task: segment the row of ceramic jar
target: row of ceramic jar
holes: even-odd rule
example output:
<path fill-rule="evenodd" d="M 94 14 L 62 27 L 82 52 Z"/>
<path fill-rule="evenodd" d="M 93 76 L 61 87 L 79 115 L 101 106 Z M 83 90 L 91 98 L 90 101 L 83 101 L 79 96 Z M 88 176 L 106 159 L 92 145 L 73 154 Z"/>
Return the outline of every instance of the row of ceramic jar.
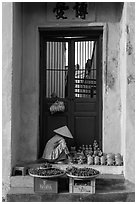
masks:
<path fill-rule="evenodd" d="M 90 165 L 104 165 L 113 166 L 111 165 L 119 166 L 123 165 L 123 160 L 122 156 L 118 153 L 119 154 L 113 154 L 109 153 L 111 154 L 107 154 L 100 157 L 98 156 L 94 156 L 88 155 L 87 158 L 87 164 Z"/>

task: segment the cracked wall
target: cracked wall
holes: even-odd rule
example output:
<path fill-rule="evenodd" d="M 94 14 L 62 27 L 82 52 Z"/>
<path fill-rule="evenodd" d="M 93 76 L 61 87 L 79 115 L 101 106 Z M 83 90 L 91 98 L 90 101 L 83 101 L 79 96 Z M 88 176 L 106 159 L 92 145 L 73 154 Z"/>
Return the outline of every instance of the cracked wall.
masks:
<path fill-rule="evenodd" d="M 38 119 L 39 111 L 39 63 L 38 59 L 39 53 L 39 47 L 38 34 L 37 30 L 38 26 L 45 26 L 50 22 L 46 12 L 46 7 L 41 3 L 23 3 L 23 8 L 17 8 L 16 24 L 18 24 L 21 17 L 19 13 L 21 9 L 23 9 L 22 20 L 23 32 L 18 30 L 16 33 L 18 41 L 14 44 L 16 48 L 14 51 L 15 56 L 13 65 L 14 65 L 13 89 L 14 87 L 13 95 L 15 104 L 13 106 L 13 112 L 12 147 L 12 152 L 11 149 L 11 92 L 12 64 L 12 3 L 4 4 L 3 11 L 3 33 L 3 53 L 2 57 L 3 79 L 3 108 L 3 137 L 2 142 L 3 148 L 2 152 L 3 156 L 3 195 L 5 195 L 9 188 L 11 168 L 11 153 L 12 155 L 12 165 L 19 161 L 32 160 L 37 159 L 37 146 L 39 131 L 39 117 Z M 103 76 L 103 148 L 105 152 L 120 152 L 124 155 L 125 161 L 125 174 L 126 178 L 134 182 L 134 165 L 135 161 L 134 152 L 135 149 L 134 144 L 135 137 L 134 126 L 134 116 L 135 110 L 134 106 L 135 95 L 134 91 L 135 87 L 134 52 L 135 52 L 134 39 L 134 3 L 125 4 L 124 10 L 122 12 L 118 3 L 99 3 L 95 5 L 96 13 L 91 11 L 87 22 L 98 23 L 107 23 L 108 27 L 107 61 L 102 63 L 107 64 L 107 71 L 104 65 Z M 50 24 L 57 27 L 60 24 L 55 21 Z M 68 21 L 68 26 L 73 26 L 74 22 Z M 78 21 L 77 25 L 85 24 Z M 66 24 L 59 23 L 63 26 L 66 26 Z"/>
<path fill-rule="evenodd" d="M 121 139 L 122 143 L 121 148 L 125 163 L 124 162 L 125 168 L 125 178 L 128 179 L 134 183 L 135 181 L 135 38 L 135 32 L 134 28 L 135 18 L 135 9 L 134 11 L 135 6 L 134 3 L 125 3 L 123 8 L 123 12 L 121 20 L 121 25 L 120 30 L 121 28 L 120 43 L 120 78 L 121 84 L 120 82 L 121 96 L 121 106 L 122 110 L 121 117 Z"/>
<path fill-rule="evenodd" d="M 88 22 L 97 23 L 103 22 L 108 24 L 108 49 L 107 74 L 107 78 L 104 82 L 107 87 L 107 91 L 104 95 L 104 105 L 103 109 L 104 113 L 103 124 L 103 148 L 105 152 L 115 152 L 113 153 L 121 152 L 120 117 L 121 112 L 119 80 L 119 43 L 120 39 L 119 22 L 121 14 L 121 9 L 120 4 L 114 3 L 98 3 L 94 5 L 96 9 L 92 10 L 93 3 L 90 5 L 90 9 L 88 19 L 83 21 L 70 20 L 64 21 L 53 19 L 53 15 L 50 11 L 50 9 L 46 9 L 45 4 L 41 3 L 23 3 L 23 61 L 22 68 L 21 91 L 21 128 L 19 149 L 21 151 L 19 156 L 21 160 L 32 160 L 37 158 L 37 146 L 39 130 L 38 118 L 39 112 L 39 69 L 39 64 L 38 59 L 39 51 L 38 46 L 39 46 L 37 30 L 38 26 L 44 26 L 49 25 L 54 27 L 58 26 L 66 26 L 83 25 Z"/>
<path fill-rule="evenodd" d="M 119 58 L 120 60 L 119 51 L 120 47 L 119 46 L 120 36 L 119 27 L 120 29 L 119 23 L 115 22 L 116 23 L 108 23 L 108 34 L 107 55 L 107 69 L 105 72 L 105 77 L 104 82 L 105 86 L 104 101 L 103 100 L 104 106 L 104 119 L 103 117 L 104 123 L 104 132 L 103 136 L 104 144 L 104 151 L 108 153 L 109 152 L 113 152 L 115 153 L 120 152 L 121 154 L 121 132 L 120 134 L 121 128 L 120 123 L 121 111 L 121 107 L 120 86 L 120 79 L 119 77 L 120 67 Z"/>
<path fill-rule="evenodd" d="M 12 83 L 12 22 L 12 14 L 13 16 L 12 7 L 12 3 L 2 3 L 2 116 L 3 114 L 2 123 L 2 194 L 3 198 L 5 197 L 9 189 L 10 185 L 11 162 L 11 103 Z"/>
<path fill-rule="evenodd" d="M 126 49 L 127 54 L 126 57 L 127 58 L 126 63 L 127 72 L 126 91 L 126 126 L 125 145 L 125 164 L 126 162 L 125 169 L 125 174 L 126 178 L 130 180 L 135 183 L 135 5 L 134 1 L 132 4 L 131 2 L 126 4 L 126 8 L 125 8 L 127 13 L 126 20 L 126 24 L 128 28 L 127 37 L 127 45 L 128 49 Z"/>

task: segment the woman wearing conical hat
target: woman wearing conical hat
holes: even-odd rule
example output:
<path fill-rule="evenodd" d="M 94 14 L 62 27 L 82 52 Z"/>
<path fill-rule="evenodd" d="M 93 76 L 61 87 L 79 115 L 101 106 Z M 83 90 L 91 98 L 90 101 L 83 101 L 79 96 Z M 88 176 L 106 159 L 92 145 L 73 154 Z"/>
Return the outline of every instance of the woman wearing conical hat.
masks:
<path fill-rule="evenodd" d="M 68 126 L 63 126 L 63 127 L 56 129 L 53 131 L 57 134 L 51 138 L 47 143 L 44 150 L 42 158 L 43 158 L 49 161 L 56 162 L 57 162 L 67 159 L 68 155 L 69 155 L 69 151 L 66 144 L 64 137 L 70 138 L 74 138 L 73 137 L 71 133 L 67 127 Z"/>

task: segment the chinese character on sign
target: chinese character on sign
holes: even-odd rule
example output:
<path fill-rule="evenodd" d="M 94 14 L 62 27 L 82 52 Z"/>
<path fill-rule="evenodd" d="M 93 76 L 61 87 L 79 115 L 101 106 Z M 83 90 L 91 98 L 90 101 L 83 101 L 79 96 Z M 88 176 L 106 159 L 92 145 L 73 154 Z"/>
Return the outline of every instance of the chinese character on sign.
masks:
<path fill-rule="evenodd" d="M 78 3 L 80 2 L 74 4 L 76 5 L 73 7 L 73 11 L 74 9 L 76 13 L 75 16 L 79 18 L 84 19 L 86 18 L 86 14 L 88 14 L 87 9 L 87 3 L 81 2 L 83 3 Z"/>
<path fill-rule="evenodd" d="M 68 18 L 64 16 L 65 11 L 64 13 L 64 11 L 69 9 L 69 7 L 65 5 L 67 4 L 63 2 L 59 2 L 55 4 L 57 5 L 56 6 L 53 10 L 54 13 L 56 13 L 56 18 L 58 19 L 63 18 L 61 19 L 66 19 Z"/>

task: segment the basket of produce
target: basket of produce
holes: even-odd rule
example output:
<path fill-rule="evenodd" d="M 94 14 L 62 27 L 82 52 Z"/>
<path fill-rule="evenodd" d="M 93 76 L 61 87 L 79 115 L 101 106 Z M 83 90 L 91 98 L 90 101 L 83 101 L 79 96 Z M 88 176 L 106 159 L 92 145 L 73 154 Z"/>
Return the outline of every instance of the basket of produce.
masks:
<path fill-rule="evenodd" d="M 33 168 L 29 169 L 29 175 L 33 177 L 42 178 L 54 178 L 59 177 L 65 174 L 65 173 L 64 171 L 57 168 L 51 168 L 53 167 L 49 168 L 44 168 L 36 167 L 38 168 Z"/>
<path fill-rule="evenodd" d="M 55 103 L 50 106 L 50 110 L 51 114 L 53 114 L 57 112 L 64 112 L 65 110 L 65 106 L 63 101 L 58 101 L 58 99 Z"/>
<path fill-rule="evenodd" d="M 87 167 L 82 168 L 78 168 L 73 166 L 74 167 L 68 167 L 66 170 L 66 175 L 69 177 L 79 179 L 91 179 L 97 177 L 99 175 L 99 171 L 95 169 L 91 168 L 85 168 Z"/>

